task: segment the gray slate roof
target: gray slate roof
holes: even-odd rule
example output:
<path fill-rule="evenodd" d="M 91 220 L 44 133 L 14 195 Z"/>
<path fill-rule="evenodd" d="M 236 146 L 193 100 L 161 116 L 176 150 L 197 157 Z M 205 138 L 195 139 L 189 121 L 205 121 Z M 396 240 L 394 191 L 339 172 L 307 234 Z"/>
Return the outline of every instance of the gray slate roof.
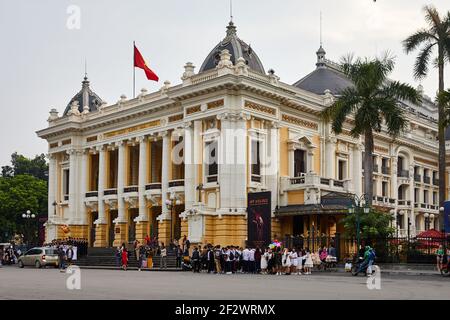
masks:
<path fill-rule="evenodd" d="M 295 83 L 294 82 L 294 86 L 307 91 L 312 92 L 316 94 L 323 95 L 325 90 L 329 89 L 333 95 L 338 95 L 345 88 L 353 86 L 352 82 L 342 73 L 331 68 L 326 65 L 323 66 L 318 66 L 317 69 L 312 72 L 300 80 Z"/>
<path fill-rule="evenodd" d="M 83 112 L 83 108 L 87 105 L 89 108 L 89 112 L 97 111 L 99 106 L 102 104 L 102 100 L 96 93 L 91 90 L 89 86 L 89 82 L 86 75 L 82 83 L 82 88 L 69 102 L 62 116 L 68 115 L 67 114 L 71 108 L 71 106 L 74 101 L 78 101 L 78 109 L 80 113 Z"/>
<path fill-rule="evenodd" d="M 202 65 L 199 71 L 200 73 L 209 70 L 214 69 L 217 65 L 220 60 L 220 56 L 219 55 L 221 51 L 227 49 L 231 55 L 231 60 L 235 65 L 238 58 L 243 57 L 250 69 L 264 74 L 265 72 L 264 68 L 258 56 L 248 44 L 238 38 L 235 25 L 231 21 L 227 27 L 227 34 L 225 38 L 210 52 L 205 60 Z"/>

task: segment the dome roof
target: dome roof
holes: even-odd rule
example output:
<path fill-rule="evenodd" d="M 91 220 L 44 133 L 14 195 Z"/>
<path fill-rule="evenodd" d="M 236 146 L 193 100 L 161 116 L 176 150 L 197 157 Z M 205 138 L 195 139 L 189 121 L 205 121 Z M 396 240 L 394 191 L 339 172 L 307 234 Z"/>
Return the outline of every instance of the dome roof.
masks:
<path fill-rule="evenodd" d="M 326 53 L 321 45 L 316 53 L 317 57 L 316 70 L 315 70 L 292 85 L 299 88 L 316 94 L 323 95 L 325 90 L 329 90 L 334 95 L 338 95 L 346 88 L 353 86 L 353 84 L 340 69 L 340 66 L 334 64 L 324 58 Z"/>
<path fill-rule="evenodd" d="M 226 37 L 210 52 L 200 68 L 200 73 L 215 68 L 220 60 L 220 56 L 219 55 L 221 51 L 226 49 L 230 52 L 231 56 L 231 60 L 235 65 L 237 60 L 241 57 L 243 57 L 250 69 L 265 74 L 264 68 L 260 60 L 257 55 L 249 45 L 237 37 L 236 28 L 233 22 L 231 20 L 227 28 Z"/>
<path fill-rule="evenodd" d="M 89 112 L 97 111 L 99 106 L 102 104 L 102 100 L 96 93 L 91 90 L 89 86 L 89 82 L 87 76 L 85 76 L 82 82 L 82 89 L 71 99 L 66 108 L 63 114 L 63 116 L 67 115 L 74 101 L 78 101 L 78 109 L 81 114 L 85 106 L 89 106 Z"/>

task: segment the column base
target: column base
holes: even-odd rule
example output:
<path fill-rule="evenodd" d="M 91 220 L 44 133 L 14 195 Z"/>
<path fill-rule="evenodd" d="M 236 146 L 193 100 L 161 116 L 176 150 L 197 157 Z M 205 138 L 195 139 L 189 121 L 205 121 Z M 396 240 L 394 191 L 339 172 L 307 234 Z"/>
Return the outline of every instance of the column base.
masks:
<path fill-rule="evenodd" d="M 148 231 L 150 223 L 147 221 L 140 221 L 136 222 L 136 231 L 135 238 L 142 244 L 144 243 L 145 239 L 145 238 L 148 234 Z"/>
<path fill-rule="evenodd" d="M 171 220 L 159 220 L 158 225 L 158 239 L 160 243 L 163 242 L 166 246 L 169 245 L 170 241 L 171 233 Z"/>
<path fill-rule="evenodd" d="M 66 235 L 69 237 L 76 238 L 82 238 L 87 239 L 88 237 L 88 225 L 69 225 L 70 232 Z"/>
<path fill-rule="evenodd" d="M 108 225 L 106 224 L 97 224 L 96 227 L 95 232 L 95 236 L 94 247 L 108 247 L 107 236 Z"/>
<path fill-rule="evenodd" d="M 118 247 L 122 245 L 124 242 L 126 245 L 127 241 L 127 227 L 128 227 L 127 223 L 116 223 L 115 226 L 115 236 L 113 244 L 114 247 Z"/>

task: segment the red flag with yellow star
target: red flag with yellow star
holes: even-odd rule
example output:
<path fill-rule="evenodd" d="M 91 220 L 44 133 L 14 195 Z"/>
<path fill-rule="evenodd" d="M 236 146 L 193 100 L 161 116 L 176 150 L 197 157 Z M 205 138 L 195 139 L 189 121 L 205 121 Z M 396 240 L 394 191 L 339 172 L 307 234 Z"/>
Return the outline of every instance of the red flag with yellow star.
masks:
<path fill-rule="evenodd" d="M 144 70 L 147 78 L 149 80 L 158 81 L 159 79 L 157 75 L 148 67 L 144 59 L 139 51 L 135 45 L 134 46 L 134 66 L 140 68 Z"/>

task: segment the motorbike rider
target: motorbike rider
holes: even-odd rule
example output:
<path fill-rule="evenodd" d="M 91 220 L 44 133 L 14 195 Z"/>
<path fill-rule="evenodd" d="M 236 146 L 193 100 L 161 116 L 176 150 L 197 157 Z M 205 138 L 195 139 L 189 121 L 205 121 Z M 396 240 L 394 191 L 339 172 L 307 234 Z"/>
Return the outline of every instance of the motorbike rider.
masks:
<path fill-rule="evenodd" d="M 370 266 L 370 270 L 367 270 L 371 272 L 371 266 L 373 263 L 374 259 L 374 255 L 370 246 L 366 245 L 364 249 L 364 260 L 360 265 L 357 271 L 357 273 L 359 273 L 369 268 Z"/>

